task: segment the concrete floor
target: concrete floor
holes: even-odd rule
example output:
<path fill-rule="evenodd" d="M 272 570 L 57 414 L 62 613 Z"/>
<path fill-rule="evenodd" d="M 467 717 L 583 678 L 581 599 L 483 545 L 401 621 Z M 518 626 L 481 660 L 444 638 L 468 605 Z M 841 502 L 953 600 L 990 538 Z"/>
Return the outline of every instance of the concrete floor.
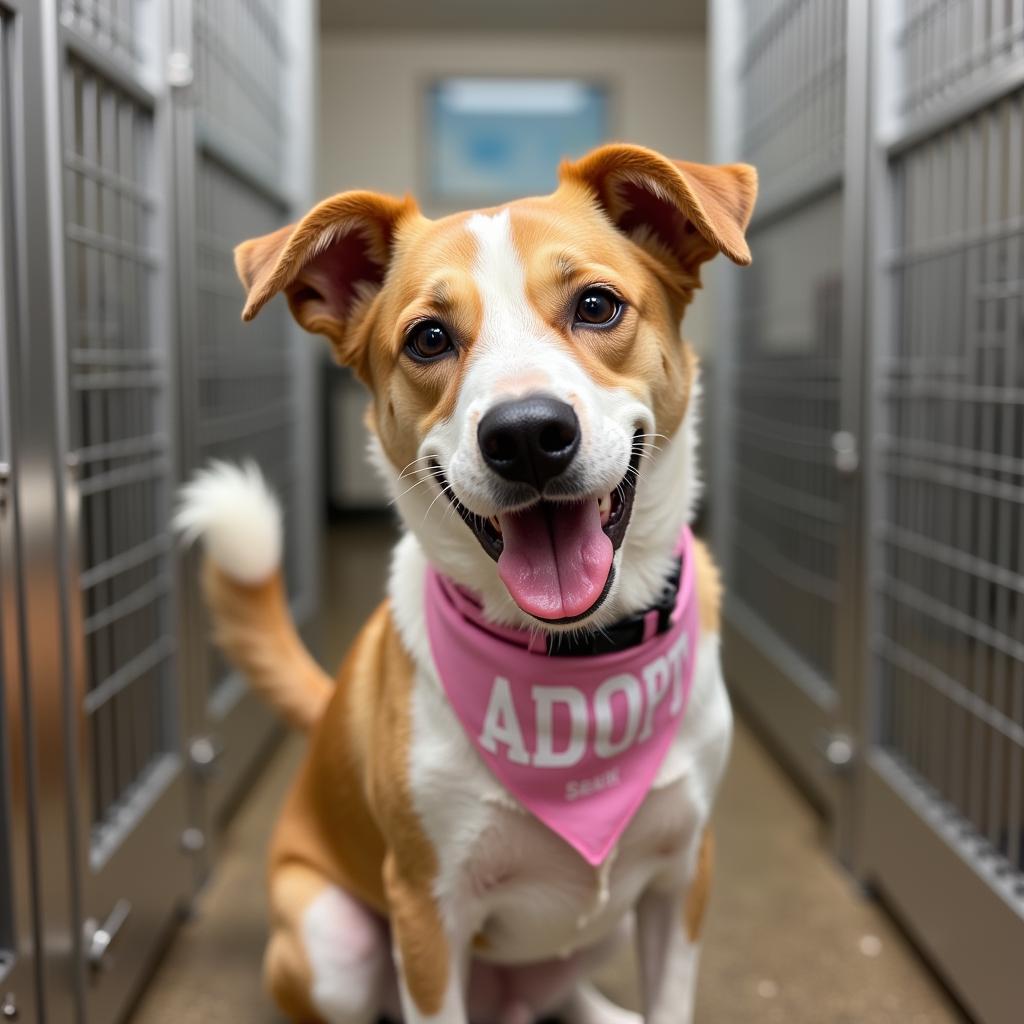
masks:
<path fill-rule="evenodd" d="M 754 735 L 740 722 L 728 775 L 715 813 L 718 857 L 699 987 L 698 1024 L 952 1024 L 963 1020 L 886 915 L 859 892 L 829 856 L 819 821 Z M 277 808 L 302 754 L 303 740 L 292 735 L 269 764 L 223 838 L 216 873 L 198 899 L 193 917 L 181 928 L 132 1019 L 134 1024 L 269 1024 L 280 1020 L 261 991 L 259 972 L 265 928 L 264 851 Z M 326 601 L 324 659 L 333 665 L 364 616 L 377 600 L 391 530 L 379 524 L 365 523 L 333 531 L 325 573 L 325 594 L 347 595 L 343 606 Z M 625 1003 L 633 1000 L 627 964 L 612 969 L 608 983 Z"/>

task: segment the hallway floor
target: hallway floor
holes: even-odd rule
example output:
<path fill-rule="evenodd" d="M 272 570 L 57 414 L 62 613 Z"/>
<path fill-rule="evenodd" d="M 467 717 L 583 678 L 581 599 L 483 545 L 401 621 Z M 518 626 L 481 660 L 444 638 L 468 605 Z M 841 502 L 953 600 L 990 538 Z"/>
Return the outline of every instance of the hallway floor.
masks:
<path fill-rule="evenodd" d="M 816 817 L 753 734 L 739 722 L 730 769 L 716 810 L 717 862 L 699 987 L 697 1021 L 702 1024 L 952 1024 L 963 1020 L 888 917 L 862 894 L 830 857 Z M 194 915 L 181 927 L 132 1020 L 137 1024 L 271 1024 L 279 1020 L 261 990 L 259 974 L 265 928 L 264 853 L 276 811 L 303 752 L 303 739 L 292 735 L 273 758 L 223 836 L 216 873 L 196 902 Z M 372 521 L 333 530 L 325 574 L 325 593 L 350 595 L 345 606 L 332 608 L 324 658 L 334 665 L 377 595 L 375 587 L 352 588 L 352 580 L 379 579 L 391 536 L 389 528 Z M 628 964 L 610 971 L 609 984 L 623 1002 L 632 1001 Z"/>

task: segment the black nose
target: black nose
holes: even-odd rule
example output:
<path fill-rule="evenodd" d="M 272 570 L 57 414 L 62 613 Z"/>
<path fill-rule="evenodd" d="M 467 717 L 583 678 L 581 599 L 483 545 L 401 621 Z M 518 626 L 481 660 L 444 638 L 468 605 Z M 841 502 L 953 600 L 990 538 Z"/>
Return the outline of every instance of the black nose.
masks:
<path fill-rule="evenodd" d="M 478 429 L 478 443 L 485 462 L 506 480 L 531 484 L 538 490 L 568 467 L 579 448 L 579 423 L 573 406 L 549 396 L 534 395 L 500 403 L 489 410 L 480 421 Z"/>

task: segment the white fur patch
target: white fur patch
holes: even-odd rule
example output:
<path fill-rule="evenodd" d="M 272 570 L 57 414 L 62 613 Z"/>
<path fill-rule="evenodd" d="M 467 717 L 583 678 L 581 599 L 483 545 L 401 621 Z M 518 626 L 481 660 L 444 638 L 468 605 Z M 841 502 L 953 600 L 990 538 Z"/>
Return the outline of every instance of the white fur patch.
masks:
<path fill-rule="evenodd" d="M 519 308 L 523 313 L 529 308 L 525 297 L 525 278 L 523 266 L 512 240 L 510 213 L 507 207 L 495 215 L 474 214 L 467 223 L 467 229 L 477 240 L 477 253 L 474 277 L 484 303 L 485 317 L 504 307 Z"/>
<path fill-rule="evenodd" d="M 301 930 L 303 943 L 312 976 L 311 998 L 318 1012 L 332 1024 L 365 1024 L 377 1018 L 387 949 L 382 927 L 355 900 L 334 886 L 327 886 L 307 907 L 302 917 Z"/>
<path fill-rule="evenodd" d="M 248 459 L 242 466 L 213 460 L 181 489 L 173 527 L 189 545 L 201 538 L 207 554 L 222 571 L 239 583 L 254 584 L 267 580 L 279 567 L 282 555 L 282 516 L 279 503 L 255 462 Z"/>

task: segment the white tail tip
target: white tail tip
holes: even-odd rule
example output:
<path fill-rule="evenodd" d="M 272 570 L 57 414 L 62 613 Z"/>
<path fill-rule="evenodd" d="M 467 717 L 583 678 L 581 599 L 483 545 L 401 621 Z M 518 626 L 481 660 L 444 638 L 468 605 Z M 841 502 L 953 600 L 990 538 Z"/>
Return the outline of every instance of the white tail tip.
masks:
<path fill-rule="evenodd" d="M 280 565 L 282 554 L 282 515 L 279 503 L 255 462 L 250 460 L 240 465 L 213 460 L 181 489 L 173 526 L 187 544 L 202 539 L 207 555 L 229 577 L 241 583 L 252 585 L 269 579 Z"/>

